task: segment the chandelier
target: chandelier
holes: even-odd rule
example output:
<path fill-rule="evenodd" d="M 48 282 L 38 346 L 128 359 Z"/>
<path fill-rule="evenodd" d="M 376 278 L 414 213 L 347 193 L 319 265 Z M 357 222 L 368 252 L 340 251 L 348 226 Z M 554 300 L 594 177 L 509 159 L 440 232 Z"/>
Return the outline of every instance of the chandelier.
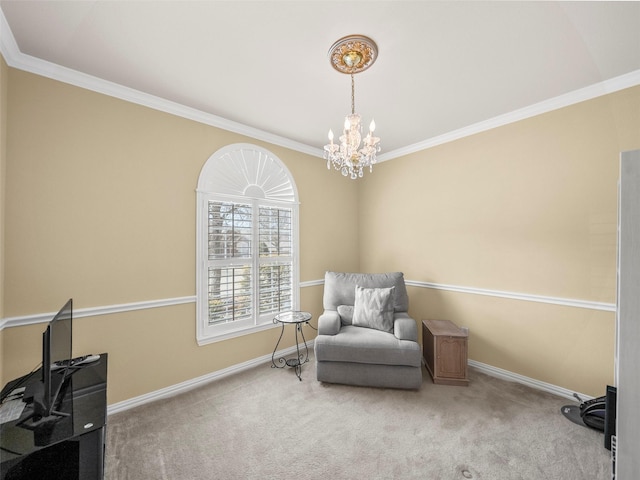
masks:
<path fill-rule="evenodd" d="M 343 133 L 339 138 L 339 143 L 334 143 L 334 134 L 330 128 L 328 135 L 330 143 L 324 146 L 324 157 L 327 161 L 327 168 L 331 170 L 331 165 L 345 176 L 355 179 L 363 176 L 363 169 L 369 167 L 370 173 L 376 161 L 376 153 L 380 151 L 379 138 L 374 136 L 375 122 L 371 121 L 368 134 L 362 140 L 362 133 L 361 116 L 355 112 L 355 90 L 354 75 L 368 69 L 375 61 L 377 57 L 377 46 L 370 38 L 360 35 L 351 35 L 342 38 L 333 44 L 329 51 L 329 56 L 331 64 L 337 71 L 351 76 L 351 114 L 345 117 Z"/>

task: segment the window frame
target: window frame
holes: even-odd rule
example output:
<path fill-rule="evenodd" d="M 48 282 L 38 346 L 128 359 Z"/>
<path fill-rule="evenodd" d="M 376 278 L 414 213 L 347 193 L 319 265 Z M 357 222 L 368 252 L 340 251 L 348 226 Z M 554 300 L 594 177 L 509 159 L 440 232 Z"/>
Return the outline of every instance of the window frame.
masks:
<path fill-rule="evenodd" d="M 272 320 L 277 312 L 260 314 L 260 267 L 267 264 L 290 265 L 291 285 L 291 310 L 299 310 L 300 287 L 299 274 L 299 229 L 297 192 L 293 178 L 282 162 L 270 152 L 254 145 L 246 144 L 234 144 L 219 150 L 208 159 L 200 174 L 197 191 L 196 274 L 196 335 L 199 346 L 276 327 Z M 250 318 L 209 325 L 209 287 L 208 278 L 210 265 L 238 265 L 247 263 L 251 265 L 252 308 Z M 209 261 L 209 205 L 210 201 L 252 205 L 252 241 L 250 258 L 241 258 Z M 262 207 L 290 210 L 291 236 L 290 255 L 260 256 L 260 211 Z M 237 179 L 239 170 L 245 179 Z"/>

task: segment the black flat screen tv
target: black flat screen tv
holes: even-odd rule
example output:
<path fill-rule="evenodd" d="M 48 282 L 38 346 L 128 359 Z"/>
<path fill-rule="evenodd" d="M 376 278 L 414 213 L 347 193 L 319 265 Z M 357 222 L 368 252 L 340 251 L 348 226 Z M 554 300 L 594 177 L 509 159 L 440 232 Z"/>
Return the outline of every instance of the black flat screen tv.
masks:
<path fill-rule="evenodd" d="M 73 302 L 70 298 L 49 323 L 42 337 L 42 375 L 40 381 L 36 383 L 33 393 L 33 413 L 23 421 L 25 427 L 36 427 L 43 423 L 47 423 L 69 415 L 56 410 L 60 392 L 65 379 L 71 371 L 70 367 L 72 356 L 72 332 Z"/>

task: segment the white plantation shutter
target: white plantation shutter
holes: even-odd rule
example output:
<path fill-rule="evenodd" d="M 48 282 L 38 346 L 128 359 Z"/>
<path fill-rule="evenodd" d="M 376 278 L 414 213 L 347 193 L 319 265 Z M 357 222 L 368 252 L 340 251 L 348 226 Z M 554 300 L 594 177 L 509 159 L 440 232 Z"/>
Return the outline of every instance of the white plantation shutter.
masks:
<path fill-rule="evenodd" d="M 214 154 L 203 167 L 198 185 L 198 217 L 197 334 L 199 345 L 273 326 L 272 318 L 279 312 L 298 309 L 299 288 L 298 269 L 297 193 L 291 176 L 282 163 L 270 154 L 258 147 L 242 144 L 228 147 Z"/>
<path fill-rule="evenodd" d="M 246 262 L 252 258 L 253 216 L 253 208 L 251 204 L 216 201 L 208 201 L 208 326 L 217 324 L 250 319 L 252 314 L 252 264 Z"/>
<path fill-rule="evenodd" d="M 291 256 L 292 250 L 292 218 L 291 209 L 278 208 L 272 207 L 260 207 L 259 218 L 259 228 L 260 256 L 264 257 Z"/>
<path fill-rule="evenodd" d="M 293 287 L 292 268 L 293 264 L 292 253 L 292 209 L 269 207 L 259 207 L 259 244 L 260 266 L 259 297 L 260 315 L 292 310 L 292 291 Z"/>
<path fill-rule="evenodd" d="M 209 293 L 208 300 L 209 306 L 208 325 L 212 325 L 239 320 L 246 320 L 251 318 L 252 308 L 251 265 L 239 265 L 241 266 L 217 267 L 209 267 Z"/>
<path fill-rule="evenodd" d="M 238 258 L 250 258 L 252 254 L 251 249 L 253 232 L 252 211 L 252 205 L 248 204 L 214 201 L 208 201 L 208 260 Z"/>

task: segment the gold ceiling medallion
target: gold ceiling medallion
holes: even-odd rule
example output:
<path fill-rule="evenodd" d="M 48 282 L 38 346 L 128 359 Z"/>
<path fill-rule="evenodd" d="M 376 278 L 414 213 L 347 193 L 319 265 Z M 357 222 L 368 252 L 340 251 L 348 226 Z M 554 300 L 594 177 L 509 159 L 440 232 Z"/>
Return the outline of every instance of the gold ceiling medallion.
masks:
<path fill-rule="evenodd" d="M 335 42 L 331 47 L 329 51 L 330 64 L 338 71 L 345 74 L 355 74 L 366 70 L 374 63 L 377 58 L 378 51 L 377 46 L 373 40 L 368 37 L 361 35 L 350 35 L 342 38 Z"/>

